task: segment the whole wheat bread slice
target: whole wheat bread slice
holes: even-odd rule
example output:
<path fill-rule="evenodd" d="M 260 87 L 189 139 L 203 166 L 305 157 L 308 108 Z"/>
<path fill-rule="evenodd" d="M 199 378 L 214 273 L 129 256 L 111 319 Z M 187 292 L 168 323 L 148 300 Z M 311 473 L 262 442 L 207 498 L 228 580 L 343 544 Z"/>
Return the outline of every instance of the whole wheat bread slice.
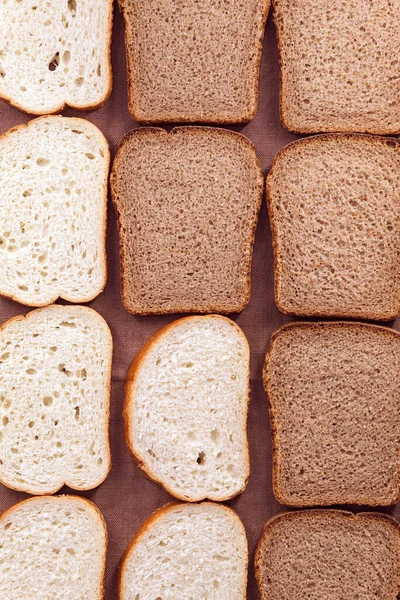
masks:
<path fill-rule="evenodd" d="M 265 23 L 268 15 L 270 0 L 204 0 L 200 2 L 193 0 L 152 0 L 119 0 L 125 21 L 127 64 L 129 91 L 129 109 L 134 119 L 140 122 L 187 122 L 232 123 L 248 121 L 254 117 L 257 110 L 259 68 Z"/>
<path fill-rule="evenodd" d="M 399 525 L 394 519 L 379 513 L 360 513 L 356 515 L 346 511 L 328 510 L 310 510 L 277 515 L 266 524 L 255 555 L 255 567 L 260 600 L 398 600 L 400 589 L 400 544 Z"/>
<path fill-rule="evenodd" d="M 121 259 L 122 299 L 127 310 L 137 314 L 153 314 L 183 312 L 214 312 L 225 313 L 241 311 L 250 299 L 250 276 L 253 242 L 263 188 L 263 179 L 254 147 L 244 136 L 230 131 L 203 127 L 177 127 L 169 134 L 163 129 L 139 129 L 128 134 L 121 142 L 111 173 L 111 191 L 119 222 Z"/>
<path fill-rule="evenodd" d="M 300 133 L 335 132 L 361 132 L 381 134 L 396 134 L 400 132 L 400 65 L 398 47 L 400 35 L 400 6 L 398 0 L 349 1 L 335 0 L 274 0 L 274 16 L 280 52 L 281 74 L 281 118 L 285 128 Z"/>
<path fill-rule="evenodd" d="M 329 316 L 387 320 L 394 318 L 400 311 L 400 143 L 396 140 L 364 135 L 327 134 L 294 141 L 278 153 L 267 179 L 267 198 L 273 237 L 275 261 L 275 298 L 279 309 L 286 313 L 308 316 Z"/>
<path fill-rule="evenodd" d="M 304 323 L 289 323 L 277 330 L 273 336 L 264 366 L 264 385 L 269 398 L 274 450 L 273 473 L 274 494 L 281 503 L 294 506 L 331 505 L 335 504 L 390 505 L 396 503 L 400 496 L 399 457 L 400 435 L 400 392 L 398 382 L 400 370 L 400 333 L 389 328 L 359 323 L 346 322 Z"/>
<path fill-rule="evenodd" d="M 122 560 L 119 578 L 119 600 L 189 599 L 198 600 L 245 600 L 246 594 L 248 551 L 245 529 L 239 518 L 233 510 L 225 506 L 207 502 L 199 504 L 173 504 L 165 506 L 154 513 L 141 527 L 129 546 Z"/>

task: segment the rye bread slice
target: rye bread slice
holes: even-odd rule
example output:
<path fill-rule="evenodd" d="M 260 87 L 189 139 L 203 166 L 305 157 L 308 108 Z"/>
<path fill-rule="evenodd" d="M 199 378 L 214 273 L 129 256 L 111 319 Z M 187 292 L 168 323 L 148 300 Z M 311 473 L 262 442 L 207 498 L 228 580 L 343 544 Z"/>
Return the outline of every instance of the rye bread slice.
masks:
<path fill-rule="evenodd" d="M 267 180 L 267 199 L 273 238 L 275 262 L 275 296 L 278 307 L 282 312 L 305 316 L 347 317 L 380 320 L 392 320 L 400 311 L 400 144 L 397 140 L 357 134 L 327 134 L 294 141 L 277 154 Z"/>
<path fill-rule="evenodd" d="M 111 173 L 111 191 L 119 222 L 121 259 L 122 299 L 127 310 L 137 314 L 154 314 L 184 312 L 209 312 L 228 313 L 241 311 L 250 299 L 250 276 L 253 242 L 263 190 L 263 179 L 254 147 L 245 136 L 230 131 L 204 127 L 177 127 L 170 133 L 158 128 L 140 129 L 129 133 L 121 142 Z"/>
<path fill-rule="evenodd" d="M 265 389 L 269 398 L 274 450 L 273 471 L 273 486 L 276 497 L 283 504 L 302 507 L 307 506 L 342 504 L 375 505 L 391 505 L 398 501 L 400 492 L 399 463 L 400 431 L 400 392 L 398 384 L 400 369 L 400 334 L 393 329 L 367 324 L 346 322 L 302 323 L 289 323 L 274 332 L 266 358 L 263 376 Z"/>
<path fill-rule="evenodd" d="M 356 515 L 347 511 L 329 510 L 308 510 L 277 515 L 267 523 L 257 549 L 255 557 L 255 568 L 260 600 L 398 600 L 400 588 L 400 544 L 399 525 L 394 519 L 379 513 L 360 513 Z"/>
<path fill-rule="evenodd" d="M 237 123 L 252 120 L 257 110 L 259 69 L 265 24 L 269 10 L 270 0 L 182 0 L 119 0 L 125 23 L 125 31 L 129 93 L 129 110 L 136 121 L 149 123 L 170 122 Z"/>
<path fill-rule="evenodd" d="M 398 45 L 400 36 L 400 0 L 347 1 L 339 0 L 274 0 L 274 17 L 280 54 L 281 72 L 281 93 L 280 106 L 283 125 L 289 130 L 300 133 L 337 132 L 359 132 L 394 135 L 400 132 L 400 66 Z"/>

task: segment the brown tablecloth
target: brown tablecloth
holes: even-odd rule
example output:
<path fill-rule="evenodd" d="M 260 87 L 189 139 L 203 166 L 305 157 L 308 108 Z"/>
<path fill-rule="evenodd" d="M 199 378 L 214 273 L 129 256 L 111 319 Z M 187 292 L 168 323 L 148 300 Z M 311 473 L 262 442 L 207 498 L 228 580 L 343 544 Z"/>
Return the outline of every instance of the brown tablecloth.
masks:
<path fill-rule="evenodd" d="M 143 521 L 156 509 L 172 499 L 159 485 L 145 478 L 133 461 L 125 445 L 123 431 L 122 408 L 125 376 L 131 360 L 146 340 L 177 316 L 136 317 L 126 312 L 121 302 L 119 292 L 119 248 L 115 214 L 110 201 L 107 245 L 109 269 L 107 289 L 89 305 L 102 314 L 110 326 L 114 340 L 110 433 L 113 467 L 107 480 L 97 489 L 82 494 L 92 499 L 99 507 L 107 520 L 109 535 L 106 583 L 106 600 L 115 600 L 118 564 L 126 547 Z M 251 474 L 246 491 L 240 496 L 229 502 L 243 520 L 249 540 L 250 559 L 248 600 L 256 600 L 257 594 L 253 571 L 253 557 L 256 544 L 266 520 L 282 509 L 273 496 L 271 485 L 271 444 L 267 405 L 261 378 L 263 361 L 271 334 L 279 325 L 289 319 L 280 313 L 275 306 L 273 292 L 273 262 L 271 240 L 266 208 L 263 202 L 257 231 L 253 258 L 251 302 L 241 314 L 233 317 L 244 331 L 249 341 L 251 350 L 251 400 L 248 425 L 251 457 Z M 283 129 L 278 118 L 279 80 L 278 55 L 274 29 L 270 15 L 268 21 L 261 64 L 259 110 L 255 120 L 243 127 L 232 127 L 250 138 L 256 147 L 264 174 L 268 172 L 274 156 L 279 149 L 296 137 Z M 137 126 L 128 113 L 125 56 L 122 19 L 116 6 L 112 50 L 114 83 L 112 96 L 100 110 L 84 113 L 69 109 L 64 111 L 64 116 L 79 116 L 88 119 L 98 126 L 108 139 L 113 157 L 123 135 Z M 0 101 L 0 133 L 33 118 Z M 0 299 L 0 323 L 18 314 L 25 314 L 29 309 L 10 300 Z M 0 484 L 0 512 L 28 495 L 10 490 Z M 400 518 L 400 509 L 389 510 Z M 75 493 L 64 487 L 60 493 Z M 400 319 L 394 324 L 400 329 Z"/>

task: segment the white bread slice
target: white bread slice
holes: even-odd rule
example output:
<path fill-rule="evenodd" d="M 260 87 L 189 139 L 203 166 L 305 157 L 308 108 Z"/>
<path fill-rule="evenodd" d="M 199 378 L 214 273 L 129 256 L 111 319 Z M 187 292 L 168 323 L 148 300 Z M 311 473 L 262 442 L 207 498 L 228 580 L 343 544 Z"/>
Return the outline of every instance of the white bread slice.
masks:
<path fill-rule="evenodd" d="M 127 376 L 124 412 L 126 441 L 139 465 L 151 478 L 160 483 L 175 497 L 192 502 L 206 499 L 224 501 L 243 492 L 249 475 L 249 455 L 246 429 L 249 393 L 249 345 L 241 329 L 232 321 L 224 317 L 212 315 L 188 317 L 176 321 L 163 328 L 148 341 L 133 361 Z"/>
<path fill-rule="evenodd" d="M 0 96 L 20 109 L 33 114 L 46 114 L 59 112 L 67 105 L 77 109 L 91 109 L 99 107 L 107 100 L 111 92 L 112 82 L 110 51 L 113 13 L 113 0 L 59 0 L 55 1 L 35 0 L 13 0 L 0 2 Z"/>
<path fill-rule="evenodd" d="M 108 436 L 110 383 L 111 375 L 112 339 L 108 326 L 99 314 L 87 307 L 55 305 L 33 311 L 25 317 L 16 317 L 5 323 L 0 330 L 0 481 L 9 487 L 34 494 L 55 493 L 65 484 L 75 489 L 83 490 L 94 488 L 106 478 L 110 468 L 110 454 Z"/>
<path fill-rule="evenodd" d="M 31 498 L 15 505 L 3 513 L 0 520 L 0 600 L 102 600 L 103 595 L 107 542 L 107 530 L 104 518 L 95 504 L 88 500 L 75 496 Z"/>
<path fill-rule="evenodd" d="M 72 302 L 87 302 L 97 296 L 105 286 L 107 275 L 105 242 L 107 210 L 107 181 L 110 157 L 107 141 L 97 127 L 82 119 L 51 116 L 39 118 L 10 130 L 0 138 L 0 294 L 31 306 L 44 306 L 61 297 Z"/>
<path fill-rule="evenodd" d="M 119 579 L 119 600 L 189 600 L 245 600 L 246 596 L 248 553 L 246 533 L 242 523 L 234 511 L 226 506 L 206 502 L 201 504 L 172 504 L 159 509 L 146 521 L 130 544 L 122 561 Z"/>

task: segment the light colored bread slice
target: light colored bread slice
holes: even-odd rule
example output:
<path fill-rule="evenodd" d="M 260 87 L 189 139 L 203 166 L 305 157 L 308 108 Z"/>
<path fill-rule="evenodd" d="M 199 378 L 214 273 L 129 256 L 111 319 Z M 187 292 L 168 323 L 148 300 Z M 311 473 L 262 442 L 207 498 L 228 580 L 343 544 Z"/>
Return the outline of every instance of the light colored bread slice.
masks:
<path fill-rule="evenodd" d="M 308 316 L 329 316 L 387 320 L 393 319 L 400 311 L 400 143 L 395 140 L 363 135 L 330 134 L 308 138 L 291 143 L 277 154 L 267 180 L 267 198 L 273 237 L 275 261 L 275 298 L 279 309 L 285 313 Z"/>
<path fill-rule="evenodd" d="M 72 302 L 89 302 L 103 290 L 107 277 L 106 254 L 107 182 L 110 158 L 107 141 L 97 127 L 81 118 L 42 117 L 10 130 L 0 138 L 0 294 L 31 306 L 42 306 L 52 303 L 59 297 Z"/>
<path fill-rule="evenodd" d="M 294 506 L 329 505 L 335 504 L 394 505 L 400 498 L 400 467 L 399 456 L 400 434 L 400 392 L 398 381 L 400 370 L 400 333 L 392 329 L 360 323 L 342 322 L 308 323 L 304 322 L 285 325 L 274 333 L 266 358 L 264 370 L 264 385 L 269 398 L 274 450 L 273 481 L 275 495 L 281 503 Z"/>
<path fill-rule="evenodd" d="M 242 523 L 234 511 L 226 506 L 209 503 L 200 504 L 170 504 L 156 511 L 144 524 L 132 541 L 125 554 L 121 566 L 119 581 L 119 600 L 189 599 L 194 600 L 245 600 L 246 593 L 248 553 L 246 534 Z"/>
<path fill-rule="evenodd" d="M 204 0 L 184 0 L 178 3 L 174 0 L 119 0 L 125 21 L 127 63 L 129 90 L 129 109 L 134 119 L 140 122 L 184 122 L 235 123 L 249 121 L 255 116 L 257 109 L 259 68 L 265 24 L 269 10 L 270 0 Z"/>
<path fill-rule="evenodd" d="M 31 498 L 13 506 L 0 517 L 0 596 L 2 600 L 102 600 L 107 546 L 107 531 L 104 519 L 97 506 L 88 500 L 74 496 Z"/>
<path fill-rule="evenodd" d="M 400 37 L 400 0 L 347 1 L 339 0 L 274 0 L 274 16 L 280 52 L 281 74 L 281 119 L 287 129 L 300 133 L 337 132 L 361 132 L 381 134 L 400 134 L 400 62 L 398 58 L 398 41 Z"/>
<path fill-rule="evenodd" d="M 260 600 L 387 600 L 398 600 L 400 589 L 400 544 L 399 525 L 395 520 L 381 513 L 360 513 L 356 515 L 346 511 L 330 510 L 310 510 L 280 514 L 270 520 L 266 525 L 255 555 L 255 566 Z"/>
<path fill-rule="evenodd" d="M 246 430 L 249 393 L 249 345 L 241 329 L 232 321 L 224 317 L 214 316 L 181 318 L 161 329 L 141 350 L 130 367 L 127 378 L 124 412 L 126 437 L 128 445 L 141 468 L 177 498 L 190 501 L 197 501 L 207 498 L 211 500 L 226 500 L 244 491 L 249 473 L 249 456 Z"/>
<path fill-rule="evenodd" d="M 101 316 L 93 310 L 85 307 L 55 305 L 28 313 L 27 317 L 16 317 L 5 323 L 0 330 L 0 481 L 9 487 L 33 494 L 55 493 L 65 484 L 75 489 L 83 490 L 94 488 L 106 478 L 110 468 L 110 454 L 108 436 L 110 382 L 111 378 L 112 340 L 108 326 Z"/>
<path fill-rule="evenodd" d="M 113 166 L 111 177 L 111 190 L 119 221 L 121 255 L 122 299 L 128 311 L 138 314 L 152 314 L 186 312 L 209 312 L 228 313 L 241 311 L 250 299 L 250 276 L 253 242 L 263 190 L 263 179 L 254 147 L 244 136 L 230 131 L 203 127 L 177 127 L 169 134 L 163 129 L 139 129 L 128 134 L 122 141 Z"/>
<path fill-rule="evenodd" d="M 20 109 L 33 114 L 46 114 L 59 112 L 67 105 L 77 109 L 92 109 L 101 106 L 108 98 L 111 92 L 112 82 L 110 51 L 113 13 L 113 0 L 60 0 L 51 2 L 43 0 L 4 0 L 0 5 L 0 96 Z"/>

